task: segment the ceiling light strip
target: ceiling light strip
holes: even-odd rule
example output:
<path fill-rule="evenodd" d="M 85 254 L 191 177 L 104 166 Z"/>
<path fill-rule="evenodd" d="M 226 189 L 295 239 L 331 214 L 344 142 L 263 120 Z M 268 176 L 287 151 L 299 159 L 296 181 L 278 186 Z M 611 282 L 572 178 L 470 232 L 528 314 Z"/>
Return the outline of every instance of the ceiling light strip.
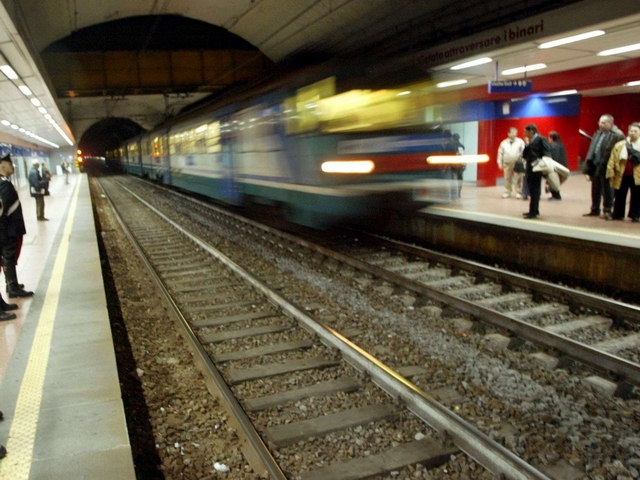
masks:
<path fill-rule="evenodd" d="M 597 56 L 607 56 L 619 54 L 637 50 L 640 50 L 640 43 L 637 44 L 629 45 L 628 46 L 620 47 L 603 51 L 597 53 Z"/>
<path fill-rule="evenodd" d="M 602 30 L 596 30 L 594 31 L 588 32 L 552 41 L 543 43 L 538 46 L 539 49 L 545 49 L 552 48 L 563 45 L 577 42 L 596 37 L 600 36 L 605 34 L 606 32 Z"/>

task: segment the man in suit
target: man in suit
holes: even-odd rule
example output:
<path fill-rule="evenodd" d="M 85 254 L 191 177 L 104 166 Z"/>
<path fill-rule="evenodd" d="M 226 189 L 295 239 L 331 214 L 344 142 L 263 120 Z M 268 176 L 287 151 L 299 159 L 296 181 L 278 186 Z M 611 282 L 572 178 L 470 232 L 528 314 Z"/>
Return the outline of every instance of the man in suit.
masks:
<path fill-rule="evenodd" d="M 29 173 L 30 194 L 36 199 L 36 212 L 38 221 L 47 221 L 48 219 L 44 217 L 44 198 L 46 186 L 46 182 L 41 175 L 39 171 L 39 160 L 32 160 L 32 167 Z"/>
<path fill-rule="evenodd" d="M 544 156 L 551 157 L 551 148 L 546 138 L 540 135 L 535 124 L 530 124 L 525 127 L 524 133 L 526 146 L 523 151 L 523 157 L 526 162 L 526 180 L 528 184 L 530 197 L 529 212 L 522 213 L 525 219 L 536 219 L 539 215 L 539 202 L 541 194 L 541 187 L 542 173 L 533 171 L 533 163 Z"/>
<path fill-rule="evenodd" d="M 598 121 L 599 129 L 593 136 L 586 159 L 585 168 L 585 173 L 591 182 L 591 191 L 592 201 L 590 212 L 582 215 L 600 217 L 601 202 L 605 219 L 608 220 L 612 217 L 612 213 L 614 197 L 614 191 L 606 177 L 606 172 L 609 159 L 614 145 L 625 138 L 624 134 L 614 124 L 614 119 L 612 115 L 608 114 L 603 114 Z"/>
<path fill-rule="evenodd" d="M 5 240 L 2 246 L 2 265 L 7 285 L 7 293 L 10 298 L 33 296 L 33 292 L 24 290 L 24 285 L 18 283 L 16 268 L 21 249 L 23 237 L 26 231 L 21 204 L 16 190 L 9 178 L 14 172 L 14 167 L 10 155 L 0 158 L 0 197 L 5 207 L 2 219 L 4 223 Z"/>

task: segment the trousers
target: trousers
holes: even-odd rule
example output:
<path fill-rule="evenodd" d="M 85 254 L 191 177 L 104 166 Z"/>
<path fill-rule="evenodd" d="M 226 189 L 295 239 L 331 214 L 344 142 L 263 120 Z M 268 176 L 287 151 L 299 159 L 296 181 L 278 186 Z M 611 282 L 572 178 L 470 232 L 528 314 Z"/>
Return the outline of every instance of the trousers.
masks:
<path fill-rule="evenodd" d="M 591 198 L 592 196 L 591 212 L 594 213 L 600 214 L 601 210 L 600 206 L 602 201 L 603 213 L 611 213 L 612 211 L 614 196 L 614 191 L 610 185 L 609 180 L 603 175 L 595 174 L 591 179 Z"/>

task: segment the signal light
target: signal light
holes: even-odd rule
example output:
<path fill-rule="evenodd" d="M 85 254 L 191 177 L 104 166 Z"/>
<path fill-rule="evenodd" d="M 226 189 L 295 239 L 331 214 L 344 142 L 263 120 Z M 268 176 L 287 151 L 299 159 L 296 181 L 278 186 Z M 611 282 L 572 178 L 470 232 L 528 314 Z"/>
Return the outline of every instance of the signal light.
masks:
<path fill-rule="evenodd" d="M 77 155 L 81 155 L 82 153 L 82 152 L 79 148 L 77 151 Z"/>

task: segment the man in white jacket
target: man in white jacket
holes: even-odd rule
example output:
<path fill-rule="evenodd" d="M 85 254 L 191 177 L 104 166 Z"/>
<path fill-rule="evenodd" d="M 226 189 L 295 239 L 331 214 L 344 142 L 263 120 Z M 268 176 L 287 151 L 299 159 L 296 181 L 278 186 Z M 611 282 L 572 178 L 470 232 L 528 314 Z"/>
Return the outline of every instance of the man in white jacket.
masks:
<path fill-rule="evenodd" d="M 507 138 L 501 142 L 498 151 L 497 161 L 499 169 L 504 171 L 505 185 L 505 191 L 501 198 L 510 198 L 514 182 L 515 183 L 516 199 L 522 199 L 522 186 L 524 174 L 524 170 L 521 172 L 516 172 L 516 165 L 522 161 L 522 155 L 525 145 L 524 141 L 517 136 L 518 132 L 517 127 L 510 127 Z"/>

